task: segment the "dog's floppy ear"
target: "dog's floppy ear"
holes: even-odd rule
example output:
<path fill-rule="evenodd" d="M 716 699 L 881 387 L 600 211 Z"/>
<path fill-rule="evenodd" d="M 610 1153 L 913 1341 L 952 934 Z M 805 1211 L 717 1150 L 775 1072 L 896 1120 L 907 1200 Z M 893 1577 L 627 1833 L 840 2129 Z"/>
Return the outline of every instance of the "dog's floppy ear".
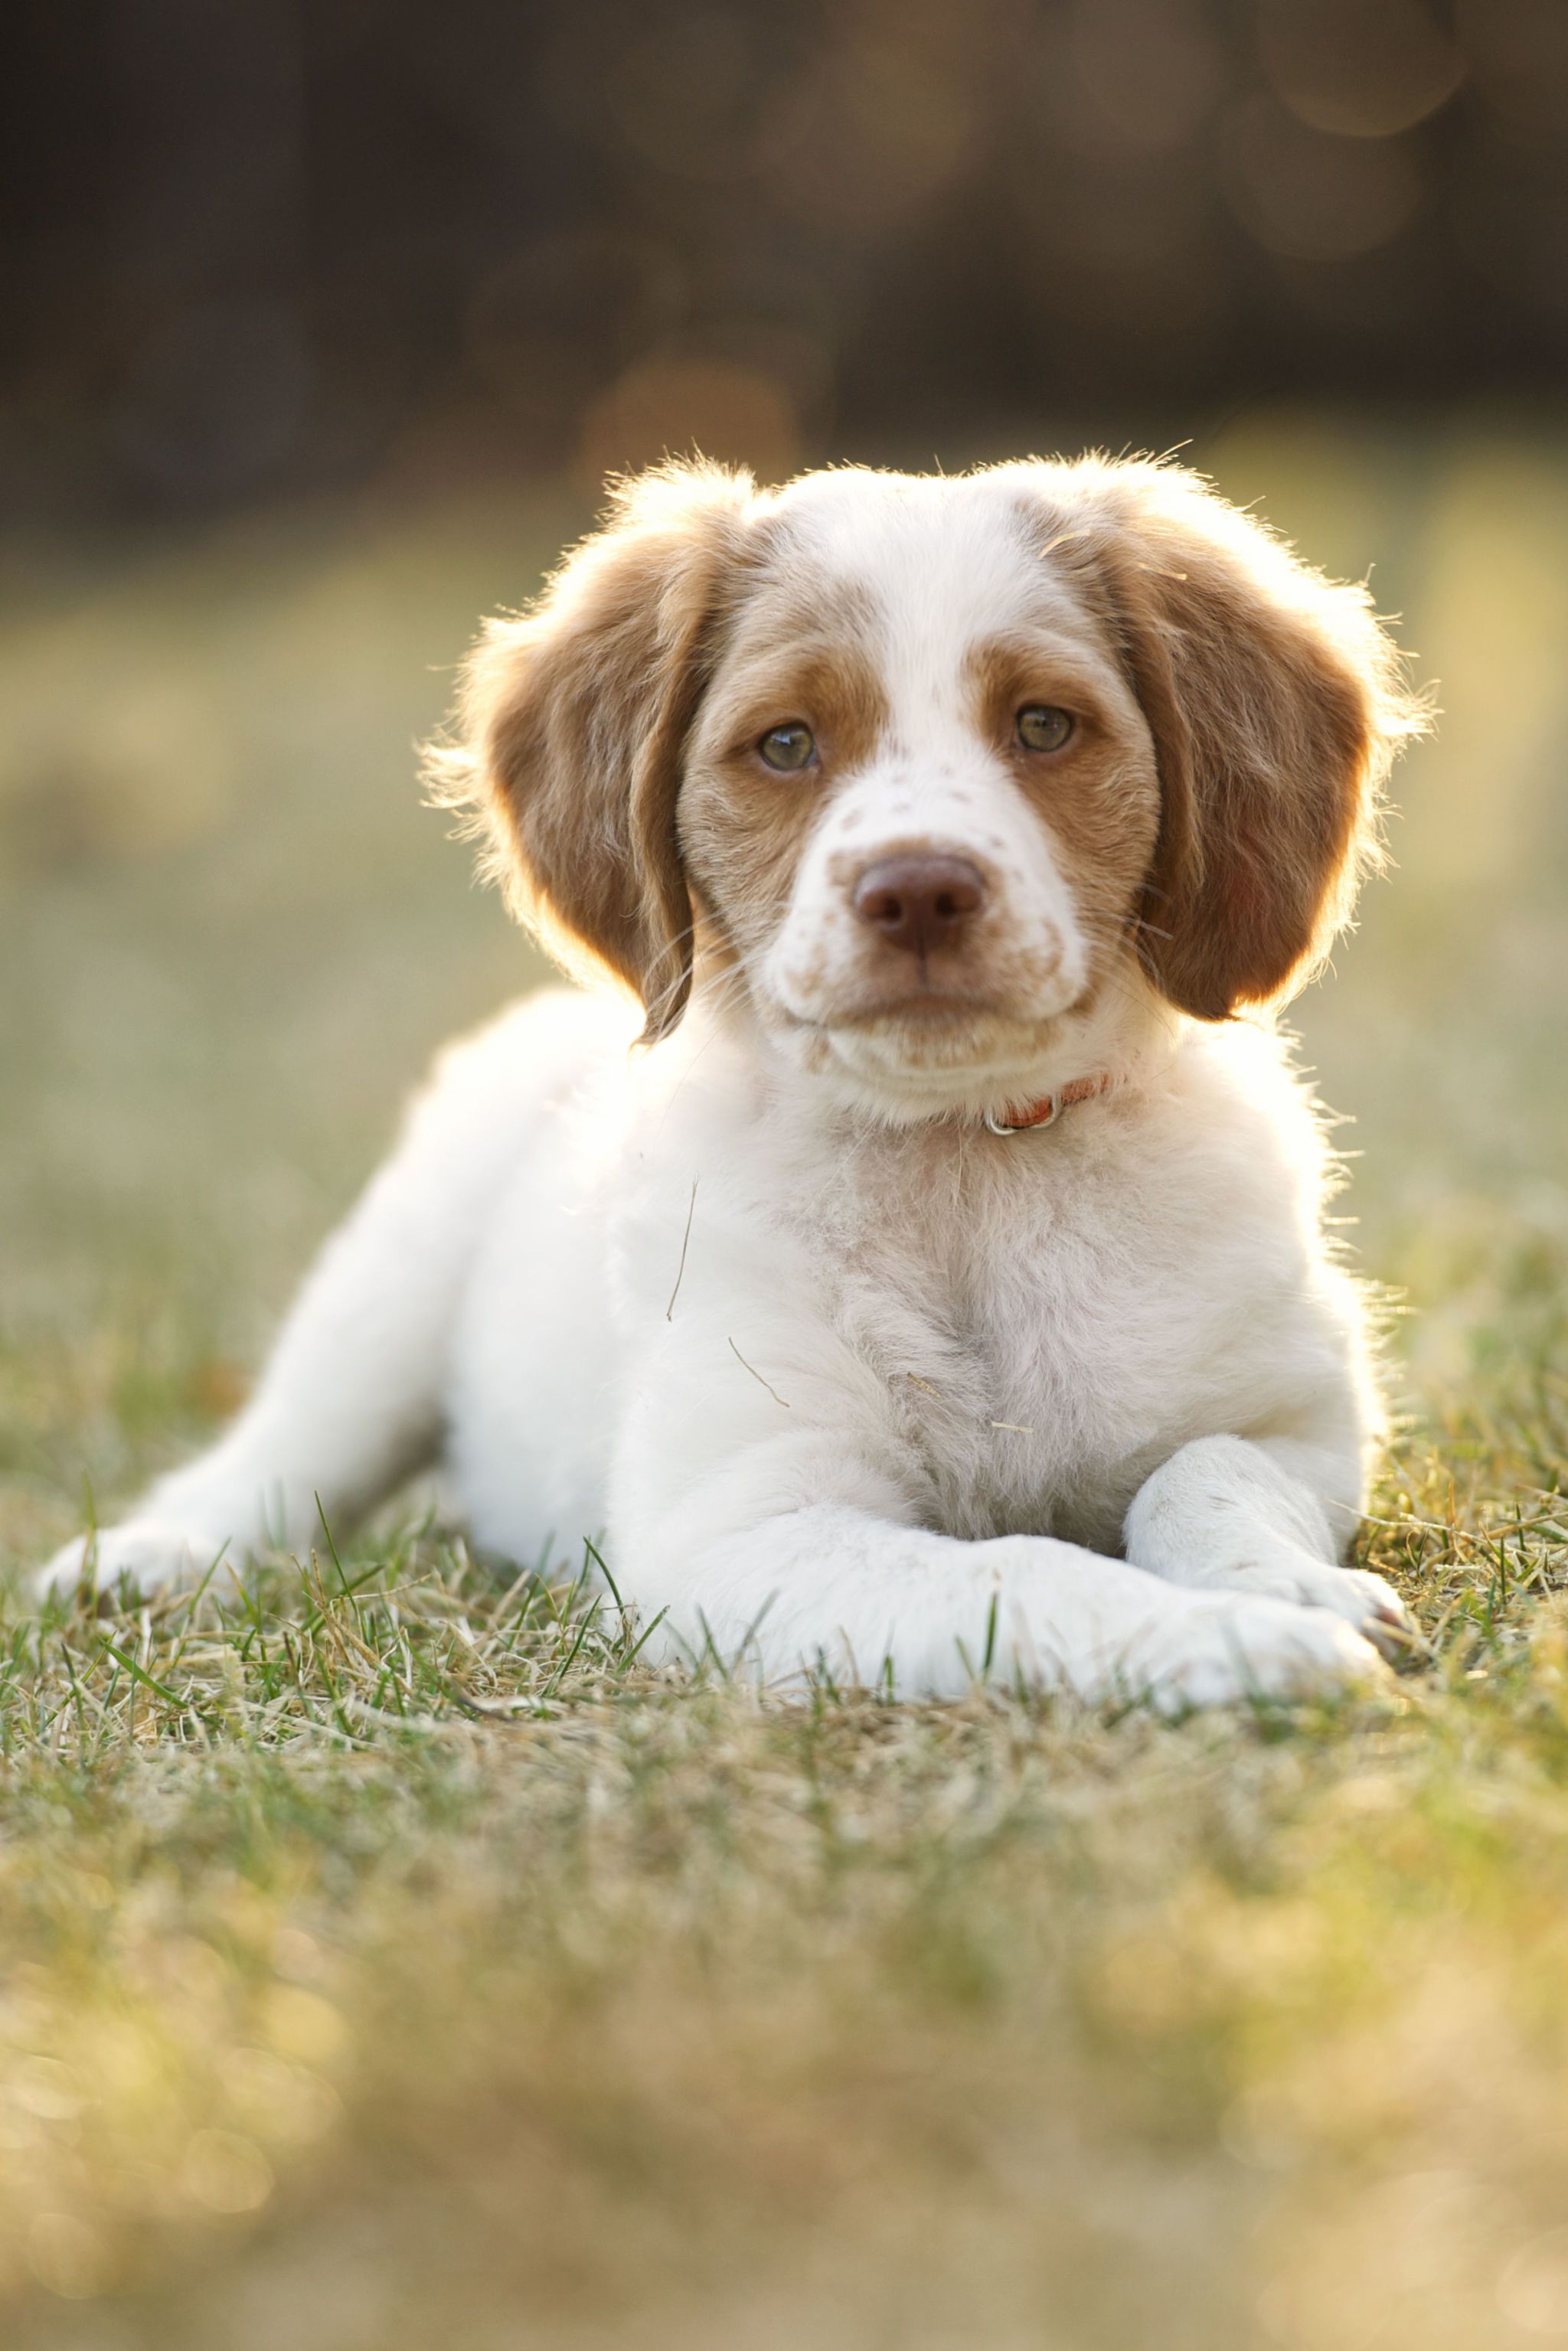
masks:
<path fill-rule="evenodd" d="M 1349 915 L 1357 881 L 1376 857 L 1380 788 L 1402 740 L 1426 722 L 1401 684 L 1401 662 L 1362 588 L 1333 584 L 1188 472 L 1161 465 L 1095 465 L 1092 477 L 1092 548 L 1135 690 L 1154 737 L 1162 795 L 1161 828 L 1139 928 L 1144 966 L 1177 1008 L 1208 1020 L 1227 1019 L 1240 1004 L 1272 1000 L 1311 972 Z"/>
<path fill-rule="evenodd" d="M 685 1009 L 692 977 L 691 908 L 676 839 L 676 804 L 685 744 L 711 666 L 714 639 L 734 590 L 753 491 L 749 475 L 700 464 L 662 467 L 619 488 L 606 527 L 573 551 L 529 613 L 490 622 L 464 672 L 455 740 L 430 755 L 433 797 L 472 812 L 511 902 L 569 967 L 597 962 L 632 986 L 646 1008 L 645 1042 L 669 1033 Z"/>

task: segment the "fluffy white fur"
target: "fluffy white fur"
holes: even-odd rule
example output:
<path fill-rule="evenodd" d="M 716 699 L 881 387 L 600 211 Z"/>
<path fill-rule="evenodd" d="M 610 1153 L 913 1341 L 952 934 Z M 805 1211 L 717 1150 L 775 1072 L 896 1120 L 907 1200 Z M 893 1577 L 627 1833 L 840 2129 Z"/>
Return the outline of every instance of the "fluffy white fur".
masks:
<path fill-rule="evenodd" d="M 542 612 L 486 657 L 482 735 L 511 660 L 548 666 L 562 629 L 604 627 L 580 580 L 641 530 L 697 535 L 694 508 L 722 498 L 729 538 L 690 704 L 678 716 L 676 837 L 694 880 L 695 991 L 685 1022 L 649 1046 L 622 998 L 549 992 L 447 1052 L 390 1159 L 308 1278 L 251 1403 L 211 1452 L 160 1480 L 120 1524 L 67 1546 L 45 1574 L 156 1586 L 318 1538 L 318 1496 L 336 1529 L 439 1457 L 479 1544 L 516 1559 L 602 1531 L 620 1592 L 671 1658 L 712 1647 L 780 1685 L 813 1669 L 911 1695 L 958 1693 L 977 1676 L 1176 1707 L 1330 1687 L 1371 1672 L 1406 1619 L 1385 1583 L 1344 1568 L 1378 1417 L 1357 1295 L 1322 1242 L 1323 1144 L 1267 1019 L 1194 1019 L 1151 972 L 1137 925 L 1159 935 L 1146 893 L 1111 923 L 1051 816 L 1052 790 L 986 729 L 965 666 L 977 642 L 1032 633 L 1043 699 L 1080 707 L 1097 823 L 1145 792 L 1163 842 L 1170 828 L 1168 749 L 1124 611 L 1098 596 L 1100 545 L 1133 567 L 1174 511 L 1246 553 L 1248 595 L 1334 595 L 1187 480 L 1152 468 L 1031 468 L 938 484 L 844 472 L 766 496 L 706 475 L 663 480 L 568 571 Z M 869 937 L 852 914 L 852 881 L 878 854 L 930 845 L 971 856 L 988 879 L 986 910 L 947 977 Z M 768 699 L 769 591 L 784 582 L 810 604 L 850 590 L 874 739 L 835 766 L 831 719 Z M 811 720 L 824 747 L 814 779 L 753 774 L 713 713 L 735 706 L 753 724 Z M 1104 1073 L 1112 1088 L 1041 1129 L 996 1136 L 978 1115 Z M 530 889 L 570 926 L 545 851 L 524 841 Z M 746 878 L 751 826 L 783 877 L 770 896 Z M 595 815 L 577 854 L 632 857 Z M 781 793 L 805 790 L 797 839 L 780 849 Z M 653 664 L 694 658 L 666 625 Z M 1047 528 L 1020 528 L 1026 498 L 1045 499 Z"/>

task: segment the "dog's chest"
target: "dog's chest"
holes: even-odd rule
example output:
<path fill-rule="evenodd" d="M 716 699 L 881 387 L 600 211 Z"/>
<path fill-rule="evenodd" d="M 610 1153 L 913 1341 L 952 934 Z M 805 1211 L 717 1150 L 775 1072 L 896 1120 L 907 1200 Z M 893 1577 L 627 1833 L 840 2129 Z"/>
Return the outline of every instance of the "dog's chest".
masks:
<path fill-rule="evenodd" d="M 1075 1188 L 1061 1169 L 1060 1181 L 894 1186 L 860 1197 L 853 1217 L 822 1217 L 829 1245 L 821 1254 L 829 1318 L 885 1386 L 893 1424 L 927 1491 L 930 1516 L 947 1531 L 976 1538 L 1004 1531 L 1050 1531 L 1113 1548 L 1124 1512 L 1151 1460 L 1179 1441 L 1212 1382 L 1216 1332 L 1195 1242 L 1153 1214 L 1140 1189 L 1105 1177 Z"/>

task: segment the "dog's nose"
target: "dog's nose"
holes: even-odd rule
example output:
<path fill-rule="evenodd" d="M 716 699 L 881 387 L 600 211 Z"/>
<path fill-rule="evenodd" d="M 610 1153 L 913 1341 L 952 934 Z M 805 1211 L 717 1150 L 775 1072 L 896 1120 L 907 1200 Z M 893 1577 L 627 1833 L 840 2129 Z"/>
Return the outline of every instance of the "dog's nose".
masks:
<path fill-rule="evenodd" d="M 938 946 L 956 945 L 965 926 L 984 904 L 985 886 L 977 867 L 958 856 L 925 854 L 893 857 L 875 862 L 862 872 L 854 887 L 852 903 L 857 917 L 882 934 L 892 946 L 923 957 Z"/>

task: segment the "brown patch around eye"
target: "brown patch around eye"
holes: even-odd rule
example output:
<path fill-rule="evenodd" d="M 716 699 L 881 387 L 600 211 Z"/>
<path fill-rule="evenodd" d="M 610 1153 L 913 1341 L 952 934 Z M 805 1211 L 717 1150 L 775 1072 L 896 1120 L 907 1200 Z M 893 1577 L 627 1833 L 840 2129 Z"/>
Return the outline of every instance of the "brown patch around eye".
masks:
<path fill-rule="evenodd" d="M 1040 707 L 1062 710 L 1072 722 L 1068 748 L 1106 733 L 1114 724 L 1113 715 L 1104 705 L 1104 695 L 1082 655 L 1053 654 L 1029 638 L 1003 637 L 973 646 L 965 662 L 965 679 L 977 728 L 984 737 L 1009 754 L 1019 749 L 1018 721 L 1021 709 Z"/>
<path fill-rule="evenodd" d="M 694 738 L 679 810 L 680 835 L 689 873 L 707 916 L 709 932 L 744 947 L 765 942 L 784 914 L 805 840 L 828 795 L 873 757 L 889 724 L 889 711 L 868 618 L 852 591 L 787 590 L 770 596 L 763 587 L 747 607 L 714 681 Z M 757 747 L 769 728 L 791 720 L 810 728 L 816 757 L 802 771 L 779 772 L 764 764 Z"/>
<path fill-rule="evenodd" d="M 1027 636 L 992 640 L 973 648 L 966 665 L 977 728 L 1002 757 L 1048 834 L 1090 940 L 1092 970 L 1102 973 L 1136 911 L 1154 850 L 1159 820 L 1159 790 L 1147 734 L 1110 666 L 1097 678 L 1092 658 L 1075 650 L 1070 656 Z M 1018 739 L 1017 713 L 1030 705 L 1062 709 L 1074 722 L 1062 749 L 1048 757 L 1030 750 Z"/>
<path fill-rule="evenodd" d="M 810 728 L 820 767 L 839 776 L 863 764 L 873 755 L 887 724 L 887 704 L 879 680 L 868 662 L 849 648 L 822 643 L 792 648 L 775 664 L 759 667 L 757 683 L 767 698 L 748 705 L 753 716 L 740 721 L 737 735 L 747 751 L 755 749 L 759 736 L 779 722 L 779 713 Z"/>

